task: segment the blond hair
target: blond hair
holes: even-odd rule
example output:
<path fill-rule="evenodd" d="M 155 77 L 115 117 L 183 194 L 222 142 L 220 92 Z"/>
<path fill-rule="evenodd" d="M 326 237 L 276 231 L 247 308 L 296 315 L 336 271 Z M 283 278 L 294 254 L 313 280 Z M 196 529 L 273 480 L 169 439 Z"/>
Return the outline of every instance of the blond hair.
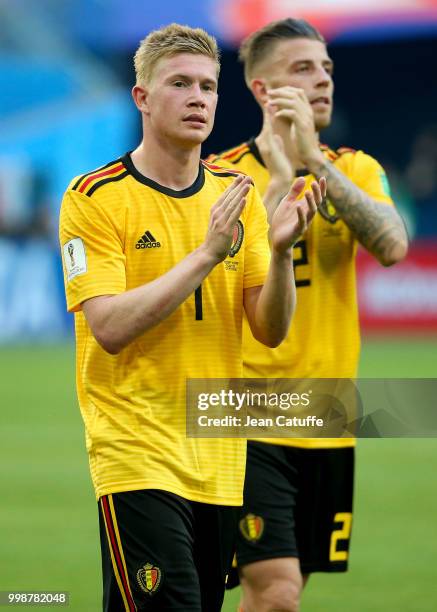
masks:
<path fill-rule="evenodd" d="M 136 80 L 137 84 L 146 84 L 151 80 L 155 66 L 162 57 L 169 57 L 179 53 L 187 53 L 204 55 L 209 57 L 217 63 L 217 76 L 220 68 L 220 54 L 216 39 L 201 28 L 193 28 L 173 23 L 158 30 L 153 31 L 141 41 L 140 45 L 135 54 L 134 61 Z"/>

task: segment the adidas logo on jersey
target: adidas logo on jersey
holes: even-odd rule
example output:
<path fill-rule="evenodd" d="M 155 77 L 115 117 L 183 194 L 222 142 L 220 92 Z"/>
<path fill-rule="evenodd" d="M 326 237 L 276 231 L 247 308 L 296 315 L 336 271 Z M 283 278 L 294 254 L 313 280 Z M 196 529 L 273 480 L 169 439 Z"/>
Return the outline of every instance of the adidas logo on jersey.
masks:
<path fill-rule="evenodd" d="M 161 243 L 157 241 L 149 231 L 146 231 L 136 244 L 136 249 L 154 248 L 158 248 L 161 247 Z"/>

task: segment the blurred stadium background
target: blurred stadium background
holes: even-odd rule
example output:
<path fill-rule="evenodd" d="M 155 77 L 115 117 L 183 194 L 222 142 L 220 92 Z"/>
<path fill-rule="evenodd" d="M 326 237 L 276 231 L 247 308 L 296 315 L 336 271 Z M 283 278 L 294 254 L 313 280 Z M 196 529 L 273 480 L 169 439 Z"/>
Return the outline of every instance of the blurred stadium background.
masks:
<path fill-rule="evenodd" d="M 299 0 L 162 0 L 158 4 L 135 0 L 0 0 L 0 385 L 2 440 L 0 447 L 1 495 L 0 589 L 69 590 L 72 611 L 89 612 L 99 611 L 100 585 L 96 511 L 87 467 L 82 428 L 74 390 L 74 353 L 71 317 L 65 313 L 61 268 L 57 248 L 57 215 L 63 191 L 73 176 L 96 167 L 136 146 L 140 124 L 128 91 L 133 82 L 132 55 L 140 39 L 152 29 L 173 21 L 204 27 L 219 38 L 224 54 L 216 128 L 204 148 L 205 156 L 256 134 L 261 116 L 245 87 L 235 51 L 241 37 L 274 18 L 303 16 L 319 27 L 327 38 L 336 67 L 335 125 L 321 137 L 332 146 L 364 148 L 387 168 L 394 197 L 406 221 L 413 244 L 407 261 L 392 269 L 381 269 L 362 252 L 359 258 L 359 295 L 363 328 L 362 377 L 437 377 L 437 81 L 434 63 L 437 52 L 437 2 L 433 0 L 314 0 L 310 3 Z M 303 612 L 429 612 L 437 610 L 437 439 L 364 440 L 359 443 L 355 518 L 350 572 L 346 575 L 311 577 L 302 605 Z M 237 591 L 227 597 L 224 611 L 236 610 Z"/>

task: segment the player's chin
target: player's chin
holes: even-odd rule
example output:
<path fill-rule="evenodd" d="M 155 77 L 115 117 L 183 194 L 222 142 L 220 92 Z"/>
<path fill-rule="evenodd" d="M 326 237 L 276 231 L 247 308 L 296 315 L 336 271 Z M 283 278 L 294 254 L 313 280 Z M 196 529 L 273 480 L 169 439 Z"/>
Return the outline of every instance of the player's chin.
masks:
<path fill-rule="evenodd" d="M 321 113 L 316 115 L 315 118 L 315 126 L 317 131 L 319 131 L 327 128 L 330 126 L 332 117 L 331 112 L 327 113 Z"/>
<path fill-rule="evenodd" d="M 207 126 L 203 128 L 199 129 L 192 129 L 184 130 L 184 133 L 180 135 L 184 141 L 193 145 L 201 144 L 207 139 L 210 134 L 212 130 Z"/>

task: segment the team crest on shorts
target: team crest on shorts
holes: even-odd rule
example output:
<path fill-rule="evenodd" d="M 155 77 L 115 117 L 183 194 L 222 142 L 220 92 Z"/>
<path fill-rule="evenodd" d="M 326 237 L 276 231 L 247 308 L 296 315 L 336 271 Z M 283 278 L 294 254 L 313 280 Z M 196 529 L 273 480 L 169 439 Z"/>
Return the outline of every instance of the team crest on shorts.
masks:
<path fill-rule="evenodd" d="M 262 517 L 249 513 L 242 519 L 239 523 L 240 530 L 245 539 L 253 543 L 257 542 L 261 537 L 263 533 L 264 529 L 264 521 Z"/>
<path fill-rule="evenodd" d="M 146 593 L 151 595 L 159 588 L 161 581 L 162 574 L 159 568 L 149 563 L 147 563 L 137 571 L 137 581 L 141 589 Z"/>
<path fill-rule="evenodd" d="M 324 198 L 321 204 L 318 209 L 323 218 L 333 224 L 334 224 L 338 221 L 339 217 L 336 210 L 334 206 L 330 200 L 326 198 Z"/>
<path fill-rule="evenodd" d="M 242 222 L 238 220 L 234 228 L 232 244 L 229 253 L 229 257 L 233 257 L 237 254 L 241 247 L 244 235 L 244 228 Z"/>

